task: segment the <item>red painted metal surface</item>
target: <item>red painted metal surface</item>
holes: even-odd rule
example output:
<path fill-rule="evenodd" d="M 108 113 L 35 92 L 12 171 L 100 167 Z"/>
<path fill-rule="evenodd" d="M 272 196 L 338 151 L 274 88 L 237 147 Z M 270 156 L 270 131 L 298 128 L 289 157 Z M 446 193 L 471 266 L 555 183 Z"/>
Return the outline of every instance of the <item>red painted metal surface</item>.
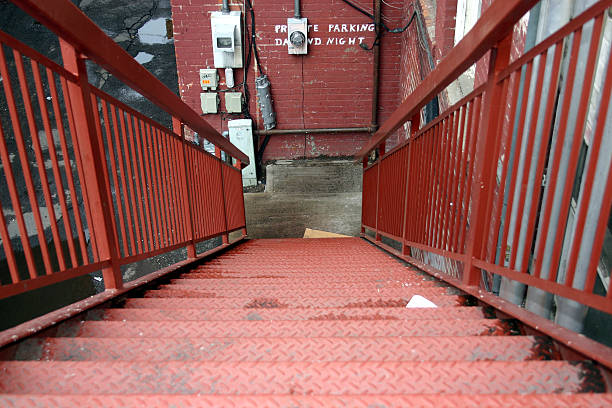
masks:
<path fill-rule="evenodd" d="M 360 239 L 343 239 L 281 240 L 250 241 L 189 272 L 175 277 L 170 285 L 159 284 L 140 295 L 162 292 L 175 297 L 138 298 L 135 292 L 113 307 L 103 306 L 0 351 L 0 400 L 5 404 L 45 403 L 52 405 L 70 404 L 81 394 L 106 407 L 125 396 L 127 405 L 152 394 L 164 401 L 197 393 L 223 398 L 251 398 L 261 406 L 273 405 L 292 394 L 309 398 L 306 404 L 321 402 L 333 405 L 342 401 L 315 398 L 349 398 L 345 402 L 374 401 L 374 396 L 403 404 L 408 394 L 420 400 L 423 394 L 436 394 L 443 405 L 445 396 L 467 395 L 485 405 L 494 395 L 508 394 L 507 398 L 527 393 L 535 399 L 537 394 L 603 392 L 606 388 L 599 368 L 591 363 L 563 361 L 556 345 L 544 336 L 525 335 L 515 320 L 499 320 L 481 307 L 460 305 L 420 309 L 405 308 L 406 300 L 400 302 L 380 296 L 379 290 L 401 290 L 409 296 L 418 293 L 439 305 L 458 296 L 443 294 L 450 288 L 407 267 Z M 209 298 L 184 298 L 184 291 L 173 292 L 165 287 L 195 287 L 220 296 Z M 342 307 L 329 307 L 337 298 L 351 302 Z M 329 271 L 342 264 L 332 286 L 327 284 L 335 276 Z M 242 278 L 221 279 L 215 271 Z M 59 399 L 44 400 L 43 394 L 52 394 Z M 326 280 L 316 281 L 316 275 L 327 276 Z M 218 399 L 218 404 L 233 403 L 229 400 Z M 375 299 L 391 301 L 376 305 Z M 311 282 L 301 289 L 299 282 Z M 234 400 L 248 405 L 250 400 Z"/>
<path fill-rule="evenodd" d="M 378 163 L 365 169 L 363 173 L 362 200 L 362 223 L 367 226 L 372 228 L 376 228 L 376 211 L 377 205 L 376 201 L 378 184 Z"/>
<path fill-rule="evenodd" d="M 386 159 L 379 164 L 380 170 L 379 179 L 387 181 L 379 184 L 379 192 L 378 229 L 392 235 L 401 236 L 402 232 L 402 221 L 404 209 L 404 200 L 406 192 L 406 182 L 405 175 L 408 162 L 407 157 L 408 152 L 405 148 L 388 155 Z"/>
<path fill-rule="evenodd" d="M 35 175 L 26 159 L 27 135 L 18 119 L 27 124 L 42 187 L 30 197 L 44 264 L 40 271 L 31 258 L 28 262 L 28 276 L 17 269 L 4 216 L 0 228 L 8 263 L 10 282 L 0 287 L 0 297 L 102 269 L 107 290 L 84 308 L 41 318 L 40 328 L 23 327 L 0 338 L 3 346 L 23 338 L 27 333 L 49 328 L 36 336 L 0 350 L 0 402 L 4 405 L 77 405 L 80 395 L 99 406 L 146 403 L 148 396 L 180 405 L 189 394 L 217 394 L 216 404 L 275 405 L 293 402 L 291 393 L 306 397 L 304 404 L 405 404 L 409 395 L 424 404 L 466 403 L 460 394 L 481 405 L 607 403 L 609 395 L 550 396 L 553 393 L 603 393 L 608 390 L 601 367 L 574 354 L 579 361 L 562 361 L 562 353 L 548 337 L 525 336 L 525 329 L 514 319 L 502 319 L 489 309 L 474 306 L 480 298 L 515 317 L 535 321 L 518 307 L 508 307 L 477 284 L 487 285 L 490 272 L 570 298 L 610 312 L 610 296 L 593 295 L 593 269 L 581 288 L 574 284 L 575 272 L 515 270 L 527 266 L 525 251 L 519 252 L 521 228 L 527 234 L 546 233 L 533 219 L 519 227 L 514 214 L 525 212 L 535 218 L 529 182 L 515 146 L 515 161 L 510 160 L 511 140 L 524 145 L 525 156 L 534 156 L 535 173 L 543 172 L 545 148 L 536 153 L 534 115 L 528 107 L 530 100 L 549 117 L 551 109 L 541 85 L 546 81 L 545 60 L 553 61 L 552 75 L 560 75 L 560 47 L 571 38 L 576 49 L 585 23 L 594 20 L 584 73 L 577 69 L 568 78 L 584 77 L 589 85 L 595 71 L 603 14 L 611 1 L 602 1 L 509 66 L 509 40 L 498 42 L 531 2 L 494 3 L 470 37 L 475 43 L 463 42 L 452 57 L 457 61 L 434 72 L 380 131 L 399 128 L 401 118 L 411 118 L 414 126 L 419 108 L 471 59 L 495 45 L 488 82 L 423 129 L 413 128 L 408 142 L 385 154 L 364 172 L 364 227 L 374 229 L 373 241 L 388 249 L 381 237 L 399 240 L 402 249 L 394 252 L 467 292 L 427 279 L 360 239 L 269 240 L 249 242 L 177 279 L 183 283 L 159 281 L 139 292 L 126 292 L 119 266 L 187 246 L 189 259 L 196 256 L 194 244 L 219 235 L 226 244 L 229 232 L 244 228 L 240 160 L 235 161 L 238 170 L 185 141 L 184 128 L 178 119 L 169 131 L 87 84 L 84 56 L 88 40 L 73 38 L 77 34 L 89 33 L 96 39 L 99 32 L 91 27 L 61 27 L 68 17 L 86 23 L 75 11 L 23 3 L 53 29 L 64 34 L 76 48 L 60 39 L 67 72 L 10 38 L 0 37 L 12 49 L 26 120 L 19 116 L 11 80 L 2 80 L 27 189 L 33 191 Z M 78 177 L 66 175 L 58 212 L 68 212 L 67 188 L 71 199 L 82 199 L 81 232 L 58 223 L 50 186 L 63 184 L 58 152 L 73 151 Z M 34 101 L 38 101 L 47 143 L 54 143 L 51 112 L 67 112 L 69 136 L 53 146 L 50 172 L 40 172 L 44 164 Z M 563 124 L 558 146 L 564 141 L 575 147 L 582 136 L 590 111 L 585 106 L 589 100 L 581 90 L 576 124 Z M 610 367 L 609 349 L 578 338 L 576 350 Z M 47 81 L 61 85 L 62 98 L 48 103 L 39 93 L 45 87 L 41 67 L 47 73 Z M 126 298 L 57 324 L 56 321 L 125 293 Z M 591 242 L 600 252 L 607 218 L 599 216 Z M 600 202 L 606 217 L 612 203 L 612 177 L 607 178 Z M 154 92 L 140 79 L 128 79 L 137 70 L 129 60 L 123 74 L 137 90 Z M 438 307 L 414 310 L 407 306 L 415 294 L 425 297 Z M 171 101 L 159 103 L 184 121 L 193 115 Z M 565 206 L 572 199 L 568 178 L 559 181 L 561 202 Z M 580 237 L 586 236 L 586 205 L 580 203 L 577 215 Z M 6 172 L 12 203 L 20 207 L 12 170 Z M 562 248 L 558 241 L 542 248 L 549 248 L 552 263 L 560 263 Z M 48 205 L 50 238 L 47 243 L 39 202 Z M 581 242 L 571 244 L 570 264 L 580 263 Z M 3 125 L 0 157 L 11 168 Z M 603 77 L 602 95 L 610 97 L 611 67 Z M 595 120 L 594 138 L 605 136 L 602 114 Z M 541 326 L 558 340 L 564 333 L 547 321 Z M 571 84 L 562 89 L 561 109 L 570 104 Z M 92 53 L 100 64 L 109 63 L 109 49 Z M 7 79 L 7 58 L 0 47 L 0 74 Z M 578 169 L 578 152 L 569 153 L 569 173 Z M 27 57 L 34 72 L 33 83 L 27 77 L 23 56 Z M 588 161 L 585 174 L 596 174 L 597 160 Z M 64 248 L 60 242 L 62 232 L 75 241 Z M 29 242 L 21 208 L 22 242 Z M 90 234 L 90 244 L 81 239 L 86 227 Z M 497 32 L 485 23 L 497 20 Z M 534 100 L 527 91 L 535 83 Z M 598 107 L 600 112 L 608 108 L 607 100 Z M 554 167 L 550 177 L 562 178 Z M 82 197 L 72 195 L 78 184 Z M 600 142 L 593 140 L 593 148 L 598 153 Z M 550 208 L 541 216 L 551 220 Z M 423 395 L 440 394 L 434 401 Z M 512 134 L 516 117 L 519 132 Z"/>
<path fill-rule="evenodd" d="M 527 361 L 541 358 L 542 345 L 539 338 L 528 336 L 479 337 L 465 336 L 461 337 L 412 337 L 408 338 L 336 337 L 302 338 L 298 337 L 268 338 L 156 338 L 49 338 L 45 339 L 33 338 L 21 344 L 19 348 L 39 349 L 39 353 L 26 355 L 28 359 L 46 361 L 110 361 L 115 360 L 138 361 L 184 361 L 188 360 L 209 361 L 254 362 L 258 361 L 277 362 L 300 362 L 317 361 L 321 362 L 390 361 L 402 362 L 437 361 Z M 16 355 L 26 354 L 17 349 Z"/>
<path fill-rule="evenodd" d="M 380 144 L 407 121 L 419 114 L 419 110 L 489 50 L 510 33 L 514 25 L 537 1 L 512 0 L 490 4 L 476 24 L 448 54 L 442 63 L 420 83 L 411 95 L 404 100 L 400 106 L 381 126 L 367 145 L 362 148 L 355 156 L 361 159 Z"/>
<path fill-rule="evenodd" d="M 612 398 L 607 395 L 590 394 L 570 395 L 557 394 L 553 395 L 487 395 L 475 399 L 471 396 L 459 395 L 449 395 L 371 396 L 260 396 L 248 395 L 240 396 L 182 395 L 178 396 L 170 395 L 140 395 L 106 396 L 103 400 L 97 395 L 67 396 L 16 395 L 7 396 L 3 401 L 9 407 L 71 406 L 88 407 L 99 407 L 102 403 L 106 407 L 146 406 L 152 408 L 172 406 L 213 406 L 236 407 L 286 407 L 290 406 L 305 407 L 346 407 L 367 408 L 375 406 L 382 406 L 390 408 L 412 406 L 437 408 L 441 406 L 475 408 L 523 407 L 546 408 L 553 406 L 561 408 L 608 407 L 612 402 Z"/>
<path fill-rule="evenodd" d="M 24 0 L 15 0 L 14 3 L 36 19 L 60 37 L 72 44 L 79 52 L 84 54 L 115 76 L 167 112 L 178 118 L 212 143 L 218 146 L 232 156 L 242 160 L 245 165 L 249 164 L 248 157 L 217 132 L 193 110 L 184 103 L 170 90 L 110 38 L 71 2 L 66 0 L 51 0 L 43 2 Z"/>
<path fill-rule="evenodd" d="M 342 287 L 308 288 L 307 287 L 297 288 L 279 287 L 281 288 L 259 287 L 250 285 L 242 290 L 234 288 L 210 288 L 206 286 L 176 285 L 160 285 L 158 290 L 153 290 L 146 293 L 145 296 L 150 297 L 164 296 L 169 297 L 217 297 L 215 298 L 230 297 L 255 296 L 260 297 L 277 298 L 294 297 L 298 294 L 304 297 L 359 297 L 363 295 L 363 288 Z M 442 296 L 449 293 L 449 289 L 444 287 L 424 287 L 420 285 L 413 287 L 374 287 L 368 288 L 371 292 L 381 297 L 406 297 L 410 298 L 414 293 L 423 293 L 423 296 Z"/>
<path fill-rule="evenodd" d="M 146 298 L 138 299 L 129 299 L 126 303 L 125 307 L 147 308 L 151 306 L 158 307 L 162 304 L 169 308 L 178 308 L 182 309 L 191 307 L 204 308 L 245 308 L 256 309 L 279 308 L 361 308 L 384 307 L 405 307 L 409 301 L 409 297 L 382 297 L 377 295 L 354 297 L 333 297 L 319 298 L 313 297 L 291 298 L 270 298 L 266 297 L 236 298 L 193 297 L 183 298 L 173 298 L 170 293 L 166 294 L 149 293 Z M 443 307 L 452 306 L 459 306 L 465 304 L 465 298 L 460 296 L 444 295 L 431 298 L 436 304 Z"/>
<path fill-rule="evenodd" d="M 417 286 L 422 287 L 436 287 L 440 284 L 433 280 L 427 280 L 423 278 L 413 277 L 408 278 L 400 275 L 396 276 L 402 280 L 382 280 L 376 279 L 376 275 L 372 275 L 370 279 L 365 275 L 361 275 L 361 279 L 357 283 L 342 279 L 352 277 L 355 282 L 359 276 L 344 274 L 340 276 L 334 274 L 327 277 L 319 275 L 310 279 L 300 279 L 294 278 L 289 282 L 282 278 L 265 277 L 257 278 L 249 278 L 248 283 L 255 291 L 259 288 L 266 289 L 289 290 L 316 288 L 342 288 L 358 290 L 360 289 L 371 290 Z M 205 273 L 202 274 L 192 273 L 181 279 L 174 279 L 169 283 L 175 288 L 182 288 L 219 289 L 227 289 L 232 287 L 237 283 L 242 282 L 240 278 L 231 279 L 233 278 L 218 279 L 210 277 Z M 199 276 L 203 275 L 202 278 L 194 278 L 194 275 Z"/>
<path fill-rule="evenodd" d="M 170 322 L 160 321 L 153 325 L 149 322 L 89 321 L 82 324 L 74 335 L 81 337 L 94 337 L 98 338 L 119 337 L 168 338 L 209 337 L 248 337 L 252 338 L 265 337 L 384 337 L 459 336 L 499 335 L 512 334 L 506 328 L 504 322 L 493 319 L 480 319 L 476 320 L 462 320 L 460 326 L 453 321 L 423 320 L 401 321 L 394 320 L 346 321 L 237 321 L 233 322 L 223 321 L 196 322 L 192 321 Z M 292 308 L 292 304 L 284 307 Z"/>
<path fill-rule="evenodd" d="M 48 362 L 6 362 L 2 364 L 3 381 L 0 385 L 0 393 L 14 390 L 15 385 L 20 385 L 19 393 L 64 394 L 194 394 L 198 393 L 228 395 L 275 394 L 321 395 L 402 394 L 519 394 L 575 393 L 583 390 L 582 379 L 589 368 L 562 361 L 490 362 L 329 362 L 322 363 L 304 362 L 180 362 L 170 361 L 162 363 L 136 362 L 83 361 L 73 362 L 52 361 Z M 154 381 L 142 381 L 148 377 Z"/>
<path fill-rule="evenodd" d="M 281 321 L 308 320 L 424 320 L 447 319 L 481 319 L 485 317 L 482 309 L 475 307 L 457 307 L 423 308 L 411 310 L 406 308 L 289 308 L 278 309 L 271 308 L 254 310 L 248 309 L 222 309 L 218 308 L 208 309 L 163 309 L 154 307 L 145 309 L 130 308 L 97 310 L 91 311 L 88 315 L 88 320 L 143 321 L 180 321 L 207 320 L 218 321 L 252 320 Z M 164 302 L 157 302 L 158 306 L 163 307 Z"/>
<path fill-rule="evenodd" d="M 205 252 L 196 255 L 194 259 L 187 259 L 146 275 L 124 284 L 123 288 L 116 290 L 109 290 L 87 298 L 41 316 L 4 331 L 0 332 L 0 347 L 7 346 L 36 333 L 57 325 L 60 322 L 64 321 L 129 292 L 149 284 L 157 279 L 161 278 L 180 269 L 209 258 L 220 252 L 225 251 L 237 245 L 243 241 L 245 237 L 242 237 L 228 245 L 218 246 Z M 50 276 L 45 276 L 33 281 L 29 281 L 23 282 L 26 288 L 30 288 L 32 286 L 36 288 L 38 284 L 43 285 Z"/>
<path fill-rule="evenodd" d="M 242 179 L 240 169 L 233 168 L 229 166 L 225 165 L 222 168 L 226 209 L 227 213 L 227 230 L 232 231 L 245 226 L 245 215 L 244 198 L 242 192 Z"/>
<path fill-rule="evenodd" d="M 612 1 L 604 0 L 595 3 L 521 56 L 510 62 L 512 38 L 501 33 L 518 21 L 522 13 L 513 14 L 510 9 L 526 11 L 532 3 L 520 2 L 493 3 L 476 26 L 415 91 L 380 129 L 371 142 L 357 157 L 361 158 L 407 121 L 418 117 L 420 108 L 448 83 L 456 79 L 469 62 L 491 50 L 488 81 L 415 133 L 406 142 L 380 158 L 374 166 L 403 172 L 403 178 L 390 171 L 380 172 L 375 191 L 364 187 L 364 208 L 362 227 L 375 233 L 374 243 L 409 260 L 463 282 L 462 286 L 499 294 L 499 278 L 527 285 L 527 293 L 536 288 L 578 303 L 608 313 L 612 313 L 612 299 L 605 274 L 598 271 L 612 203 L 612 161 L 601 149 L 608 149 L 605 132 L 612 88 L 612 69 L 609 55 L 602 44 L 603 21 Z M 388 210 L 402 205 L 402 197 L 380 192 L 392 189 L 407 190 L 402 212 Z M 402 245 L 402 251 L 383 244 L 380 237 L 390 238 Z M 486 32 L 496 24 L 501 24 L 495 40 Z M 364 171 L 364 186 L 372 179 L 373 166 Z M 396 158 L 403 151 L 407 161 L 398 163 Z M 392 213 L 390 226 L 380 219 Z M 536 316 L 525 313 L 527 321 L 537 322 Z M 564 300 L 558 298 L 556 302 L 558 314 Z M 372 223 L 371 214 L 379 214 L 378 223 Z M 602 356 L 600 361 L 609 364 L 609 358 Z M 402 225 L 404 234 L 397 233 Z"/>
<path fill-rule="evenodd" d="M 195 258 L 194 243 L 240 229 L 246 234 L 240 170 L 224 164 L 185 139 L 180 122 L 175 132 L 162 126 L 89 84 L 83 55 L 75 50 L 81 39 L 68 43 L 64 37 L 60 39 L 64 68 L 4 33 L 0 32 L 0 73 L 3 93 L 8 105 L 8 121 L 0 124 L 0 154 L 10 199 L 2 207 L 14 211 L 19 231 L 19 243 L 10 235 L 7 216 L 0 217 L 0 235 L 8 267 L 7 273 L 0 278 L 0 299 L 102 269 L 106 289 L 120 288 L 124 284 L 120 270 L 121 266 L 187 246 L 190 258 Z M 66 3 L 69 7 L 58 11 L 54 18 L 61 19 L 76 12 L 73 5 Z M 58 23 L 44 13 L 35 15 L 53 26 Z M 25 265 L 18 265 L 15 250 L 23 250 Z M 46 8 L 31 4 L 25 8 L 31 11 Z M 133 77 L 133 72 L 122 66 L 124 76 Z M 33 225 L 25 225 L 28 214 L 33 218 Z M 181 108 L 174 101 L 169 112 Z M 82 30 L 94 30 L 90 21 Z M 222 145 L 231 150 L 224 139 Z M 30 145 L 33 153 L 30 161 Z"/>

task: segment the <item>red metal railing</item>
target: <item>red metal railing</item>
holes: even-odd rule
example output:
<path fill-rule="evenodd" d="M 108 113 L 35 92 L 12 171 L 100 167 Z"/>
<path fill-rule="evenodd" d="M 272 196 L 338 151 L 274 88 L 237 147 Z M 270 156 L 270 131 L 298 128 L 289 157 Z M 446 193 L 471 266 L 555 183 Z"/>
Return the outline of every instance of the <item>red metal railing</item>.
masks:
<path fill-rule="evenodd" d="M 364 160 L 362 231 L 371 230 L 375 235 L 369 239 L 477 294 L 503 295 L 509 281 L 518 286 L 518 297 L 511 301 L 519 305 L 526 299 L 528 310 L 535 289 L 612 314 L 612 291 L 595 287 L 612 201 L 612 181 L 609 110 L 612 82 L 609 43 L 604 39 L 603 28 L 612 0 L 598 2 L 511 63 L 512 27 L 535 2 L 531 1 L 493 2 L 473 29 L 386 122 L 357 157 L 364 158 L 375 148 L 380 148 L 380 157 L 370 165 Z M 491 54 L 488 80 L 429 124 L 419 129 L 420 109 L 434 96 L 489 50 Z M 411 122 L 410 136 L 405 143 L 385 153 L 384 140 L 407 121 Z M 401 252 L 382 242 L 384 236 L 402 244 Z M 559 299 L 557 314 L 564 300 Z M 501 281 L 501 289 L 494 286 Z"/>
<path fill-rule="evenodd" d="M 0 236 L 8 270 L 0 278 L 0 299 L 102 269 L 106 289 L 117 289 L 123 286 L 120 267 L 186 246 L 188 258 L 196 257 L 196 244 L 219 235 L 227 245 L 229 232 L 241 230 L 246 234 L 241 172 L 242 163 L 248 164 L 248 158 L 212 128 L 104 34 L 68 0 L 54 0 L 43 4 L 16 0 L 18 5 L 58 34 L 64 66 L 59 65 L 4 33 L 0 31 L 0 75 L 3 91 L 0 97 L 8 108 L 8 115 L 0 115 L 0 182 L 5 183 L 10 203 L 1 202 Z M 149 98 L 173 117 L 173 130 L 166 128 L 89 84 L 85 64 L 85 55 Z M 217 146 L 216 157 L 185 139 L 185 125 Z M 220 160 L 221 150 L 235 158 L 235 167 Z"/>

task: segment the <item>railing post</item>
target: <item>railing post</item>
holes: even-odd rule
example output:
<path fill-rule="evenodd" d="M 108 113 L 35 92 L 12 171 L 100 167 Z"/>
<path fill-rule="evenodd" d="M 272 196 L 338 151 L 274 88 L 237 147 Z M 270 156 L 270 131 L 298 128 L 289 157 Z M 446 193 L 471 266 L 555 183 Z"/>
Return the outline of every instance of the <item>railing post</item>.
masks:
<path fill-rule="evenodd" d="M 181 171 L 183 182 L 181 186 L 184 198 L 186 196 L 186 204 L 189 218 L 189 238 L 190 242 L 187 246 L 187 257 L 191 259 L 196 257 L 195 238 L 193 216 L 193 210 L 188 186 L 189 180 L 189 176 L 186 168 L 187 160 L 186 144 L 187 142 L 185 138 L 184 126 L 178 118 L 174 117 L 172 119 L 173 129 L 174 133 L 180 136 L 183 156 L 183 159 L 181 163 Z"/>
<path fill-rule="evenodd" d="M 380 199 L 379 201 L 380 189 L 380 173 L 382 154 L 383 156 L 385 148 L 385 144 L 386 143 L 382 142 L 378 149 L 377 168 L 377 173 L 376 196 L 376 210 L 375 215 L 376 213 L 375 228 L 375 240 L 380 242 L 382 238 L 379 232 L 378 226 L 379 224 L 379 205 Z"/>
<path fill-rule="evenodd" d="M 496 132 L 503 118 L 505 103 L 502 99 L 503 87 L 502 83 L 496 83 L 496 75 L 509 65 L 512 41 L 512 32 L 491 49 L 487 82 L 482 110 L 482 118 L 477 137 L 474 167 L 471 192 L 471 219 L 467 240 L 463 278 L 463 283 L 474 286 L 479 285 L 481 275 L 478 269 L 473 266 L 473 259 L 481 259 L 488 225 L 487 214 L 495 192 L 495 182 L 497 163 L 496 153 L 499 142 L 499 138 Z"/>
<path fill-rule="evenodd" d="M 244 194 L 242 195 L 243 199 L 243 203 L 244 215 L 245 225 L 241 230 L 242 235 L 244 238 L 247 234 L 246 223 L 246 209 L 244 205 Z M 241 167 L 242 163 L 241 160 L 237 159 L 236 158 L 236 162 L 234 165 L 235 169 L 236 167 L 242 176 L 242 171 Z"/>
<path fill-rule="evenodd" d="M 110 199 L 105 190 L 105 175 L 103 171 L 99 171 L 97 167 L 104 168 L 100 163 L 105 163 L 106 157 L 103 145 L 97 136 L 86 68 L 84 56 L 78 55 L 73 46 L 59 38 L 64 67 L 77 76 L 78 83 L 68 82 L 68 96 L 71 102 L 72 112 L 67 113 L 73 116 L 76 133 L 79 143 L 79 151 L 74 153 L 80 155 L 85 179 L 81 181 L 82 193 L 91 207 L 92 225 L 88 226 L 91 234 L 95 239 L 100 260 L 110 260 L 111 265 L 103 270 L 103 278 L 106 289 L 119 289 L 123 287 L 123 282 L 119 262 L 118 240 L 113 229 L 114 212 Z"/>
<path fill-rule="evenodd" d="M 369 160 L 367 155 L 365 155 L 362 160 L 362 164 L 363 168 L 362 173 L 362 191 L 365 191 L 363 187 L 363 182 L 365 169 L 367 168 Z M 365 200 L 366 199 L 362 198 L 362 206 L 361 225 L 360 230 L 362 235 L 365 234 L 364 219 L 364 213 L 363 204 Z"/>
<path fill-rule="evenodd" d="M 402 221 L 402 236 L 401 251 L 402 255 L 409 255 L 409 246 L 406 245 L 407 235 L 406 221 L 408 216 L 408 207 L 410 175 L 410 164 L 412 148 L 412 141 L 416 135 L 420 127 L 421 118 L 419 113 L 410 119 L 410 128 L 409 143 L 407 147 L 408 150 L 406 172 L 406 178 L 404 204 L 404 211 Z M 422 199 L 421 197 L 417 197 L 417 199 Z"/>
<path fill-rule="evenodd" d="M 215 145 L 215 155 L 219 160 L 220 171 L 221 177 L 221 193 L 223 198 L 224 224 L 224 228 L 225 232 L 222 235 L 222 244 L 226 245 L 229 244 L 229 235 L 227 231 L 228 227 L 226 202 L 224 182 L 224 175 L 223 164 L 221 160 L 221 150 Z"/>

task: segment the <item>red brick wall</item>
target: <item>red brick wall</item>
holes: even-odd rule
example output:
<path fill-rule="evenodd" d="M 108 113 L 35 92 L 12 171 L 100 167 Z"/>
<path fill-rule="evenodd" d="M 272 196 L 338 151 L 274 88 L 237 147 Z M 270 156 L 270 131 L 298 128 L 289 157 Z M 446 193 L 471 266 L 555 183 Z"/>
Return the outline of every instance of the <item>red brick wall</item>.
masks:
<path fill-rule="evenodd" d="M 277 116 L 277 129 L 368 126 L 371 120 L 372 96 L 373 52 L 361 49 L 358 45 L 361 40 L 371 45 L 374 39 L 374 32 L 369 30 L 356 32 L 350 31 L 372 23 L 369 19 L 339 0 L 311 1 L 302 2 L 302 15 L 312 27 L 308 38 L 319 38 L 322 45 L 310 45 L 308 56 L 287 55 L 287 45 L 278 45 L 278 39 L 286 39 L 286 33 L 276 32 L 280 25 L 286 24 L 286 19 L 293 16 L 293 2 L 288 0 L 281 3 L 271 0 L 251 0 L 254 5 L 260 61 L 271 82 L 272 95 Z M 210 0 L 172 0 L 172 6 L 179 87 L 182 98 L 196 111 L 201 112 L 199 96 L 200 92 L 198 72 L 200 68 L 214 67 L 209 18 L 210 12 L 220 10 L 220 2 L 211 4 Z M 271 136 L 263 160 L 287 158 L 326 156 L 342 156 L 354 154 L 369 139 L 369 134 L 290 135 Z M 381 42 L 379 109 L 379 123 L 385 120 L 401 101 L 400 80 L 400 52 L 403 40 L 401 35 L 385 34 Z M 382 9 L 387 26 L 394 27 L 405 24 L 407 20 L 401 10 L 405 0 L 387 0 Z M 255 101 L 255 68 L 253 63 L 248 73 L 248 84 L 251 95 L 250 110 L 260 129 L 263 127 Z M 219 115 L 206 115 L 206 119 L 220 131 L 227 129 L 226 118 Z M 242 69 L 235 69 L 234 74 L 236 84 L 242 81 Z M 242 3 L 231 2 L 232 9 L 240 9 Z M 219 70 L 223 89 L 225 85 L 223 70 Z M 219 109 L 224 110 L 223 97 Z"/>
<path fill-rule="evenodd" d="M 436 7 L 435 30 L 435 55 L 438 63 L 454 46 L 455 24 L 457 9 L 457 0 L 436 0 Z"/>
<path fill-rule="evenodd" d="M 411 16 L 417 6 L 418 12 L 422 13 L 424 27 L 420 28 L 417 20 L 401 35 L 400 91 L 402 100 L 409 96 L 423 79 L 431 72 L 430 65 L 427 52 L 427 48 L 433 52 L 433 43 L 429 36 L 429 32 L 434 32 L 435 20 L 435 3 L 431 0 L 422 0 L 418 1 L 405 3 L 403 13 L 407 16 Z M 387 150 L 404 141 L 407 134 L 405 131 L 401 131 L 387 140 Z M 435 64 L 435 55 L 432 55 L 434 59 Z"/>

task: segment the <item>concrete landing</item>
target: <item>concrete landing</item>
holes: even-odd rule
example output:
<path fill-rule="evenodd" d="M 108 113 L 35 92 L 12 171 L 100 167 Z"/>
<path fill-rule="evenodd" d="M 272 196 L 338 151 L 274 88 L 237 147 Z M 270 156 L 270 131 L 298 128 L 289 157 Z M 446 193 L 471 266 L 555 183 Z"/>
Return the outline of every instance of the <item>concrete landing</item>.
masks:
<path fill-rule="evenodd" d="M 350 236 L 357 236 L 360 231 L 361 205 L 361 192 L 355 193 L 321 194 L 251 193 L 244 194 L 245 202 L 247 230 L 250 238 L 302 238 L 306 228 L 322 230 Z"/>
<path fill-rule="evenodd" d="M 349 160 L 299 160 L 295 161 L 283 160 L 266 166 L 266 187 L 264 193 L 245 193 L 246 222 L 249 238 L 303 238 L 306 228 L 320 230 L 344 235 L 357 236 L 360 231 L 361 207 L 361 166 Z"/>

